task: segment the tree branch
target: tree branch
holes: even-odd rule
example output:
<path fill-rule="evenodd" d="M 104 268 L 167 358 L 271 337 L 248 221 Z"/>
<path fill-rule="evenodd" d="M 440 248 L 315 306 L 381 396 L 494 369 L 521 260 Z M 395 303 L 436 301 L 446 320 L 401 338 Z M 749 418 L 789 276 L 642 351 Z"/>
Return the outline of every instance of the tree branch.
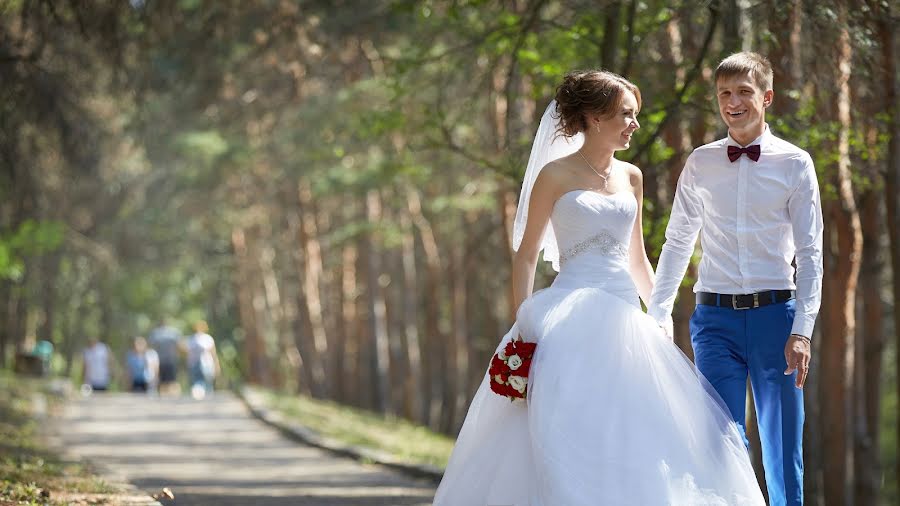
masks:
<path fill-rule="evenodd" d="M 511 57 L 511 61 L 506 80 L 504 92 L 506 103 L 505 119 L 506 125 L 506 138 L 504 142 L 505 149 L 509 150 L 510 144 L 513 104 L 514 106 L 513 96 L 514 92 L 513 88 L 515 81 L 514 77 L 517 69 L 519 61 L 517 55 L 525 41 L 527 35 L 533 28 L 546 1 L 544 0 L 537 0 L 532 6 L 525 23 L 522 25 L 515 43 L 510 53 Z"/>
<path fill-rule="evenodd" d="M 711 3 L 708 8 L 710 13 L 710 21 L 701 49 L 694 66 L 686 76 L 683 84 L 676 94 L 672 101 L 663 108 L 667 113 L 656 127 L 653 133 L 636 149 L 634 154 L 630 157 L 630 161 L 637 160 L 657 138 L 662 130 L 668 123 L 672 116 L 670 112 L 674 107 L 682 105 L 684 97 L 689 87 L 696 78 L 700 75 L 705 59 L 710 47 L 719 19 L 719 11 L 716 3 Z"/>
<path fill-rule="evenodd" d="M 468 160 L 501 174 L 506 174 L 503 165 L 478 155 L 458 144 L 452 139 L 452 134 L 447 126 L 442 122 L 440 126 L 440 130 L 443 140 L 429 139 L 425 142 L 427 147 L 433 149 L 443 149 L 457 154 Z"/>

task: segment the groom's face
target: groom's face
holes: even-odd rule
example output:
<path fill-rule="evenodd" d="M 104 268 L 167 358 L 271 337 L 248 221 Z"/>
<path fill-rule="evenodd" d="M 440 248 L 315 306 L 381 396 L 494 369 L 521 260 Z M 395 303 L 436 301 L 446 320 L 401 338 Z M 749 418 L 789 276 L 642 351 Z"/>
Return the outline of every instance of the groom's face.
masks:
<path fill-rule="evenodd" d="M 732 134 L 740 134 L 754 132 L 763 129 L 765 109 L 771 104 L 773 94 L 772 90 L 764 90 L 759 87 L 748 71 L 748 74 L 720 77 L 717 83 L 717 97 L 720 114 Z"/>

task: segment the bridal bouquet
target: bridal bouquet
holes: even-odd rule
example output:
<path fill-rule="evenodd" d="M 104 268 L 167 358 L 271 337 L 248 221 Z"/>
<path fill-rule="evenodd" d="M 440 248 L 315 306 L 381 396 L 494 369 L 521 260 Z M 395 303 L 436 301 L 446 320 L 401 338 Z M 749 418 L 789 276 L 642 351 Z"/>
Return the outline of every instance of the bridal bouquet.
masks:
<path fill-rule="evenodd" d="M 489 370 L 491 390 L 499 395 L 507 397 L 512 401 L 516 399 L 525 399 L 527 395 L 528 376 L 536 347 L 536 343 L 525 342 L 519 338 L 515 338 L 502 349 L 495 354 L 492 358 Z"/>

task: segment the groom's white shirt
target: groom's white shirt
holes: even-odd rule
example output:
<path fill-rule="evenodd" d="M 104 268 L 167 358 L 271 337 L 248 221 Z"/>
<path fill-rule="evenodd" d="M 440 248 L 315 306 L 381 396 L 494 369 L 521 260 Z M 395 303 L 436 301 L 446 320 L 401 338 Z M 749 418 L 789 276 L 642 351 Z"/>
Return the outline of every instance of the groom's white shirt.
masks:
<path fill-rule="evenodd" d="M 729 294 L 744 294 L 777 289 L 796 289 L 796 305 L 792 333 L 811 337 L 820 304 L 822 276 L 822 212 L 815 169 L 811 158 L 807 152 L 771 134 L 767 124 L 763 134 L 751 143 L 760 145 L 761 155 L 756 163 L 744 155 L 732 164 L 727 157 L 727 145 L 741 146 L 730 137 L 699 147 L 690 154 L 679 180 L 648 310 L 649 315 L 661 322 L 670 317 L 677 291 L 694 251 L 699 231 L 702 251 L 695 291 Z M 796 256 L 796 283 L 791 262 Z"/>

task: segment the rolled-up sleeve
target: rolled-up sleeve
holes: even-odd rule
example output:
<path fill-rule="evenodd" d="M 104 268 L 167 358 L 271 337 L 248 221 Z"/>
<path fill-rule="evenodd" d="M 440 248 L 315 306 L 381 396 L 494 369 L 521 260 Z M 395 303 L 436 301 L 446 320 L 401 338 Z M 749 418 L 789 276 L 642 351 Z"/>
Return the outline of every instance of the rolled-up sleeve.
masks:
<path fill-rule="evenodd" d="M 666 238 L 658 264 L 655 283 L 647 313 L 658 322 L 662 322 L 671 315 L 678 289 L 692 257 L 702 221 L 702 202 L 695 188 L 694 173 L 694 158 L 693 153 L 688 159 L 678 181 L 672 210 L 666 231 Z"/>
<path fill-rule="evenodd" d="M 802 169 L 799 176 L 799 182 L 788 201 L 788 210 L 790 217 L 795 248 L 796 266 L 796 296 L 795 317 L 791 333 L 811 338 L 820 305 L 823 271 L 823 218 L 817 177 L 812 159 L 807 154 L 802 160 Z"/>

